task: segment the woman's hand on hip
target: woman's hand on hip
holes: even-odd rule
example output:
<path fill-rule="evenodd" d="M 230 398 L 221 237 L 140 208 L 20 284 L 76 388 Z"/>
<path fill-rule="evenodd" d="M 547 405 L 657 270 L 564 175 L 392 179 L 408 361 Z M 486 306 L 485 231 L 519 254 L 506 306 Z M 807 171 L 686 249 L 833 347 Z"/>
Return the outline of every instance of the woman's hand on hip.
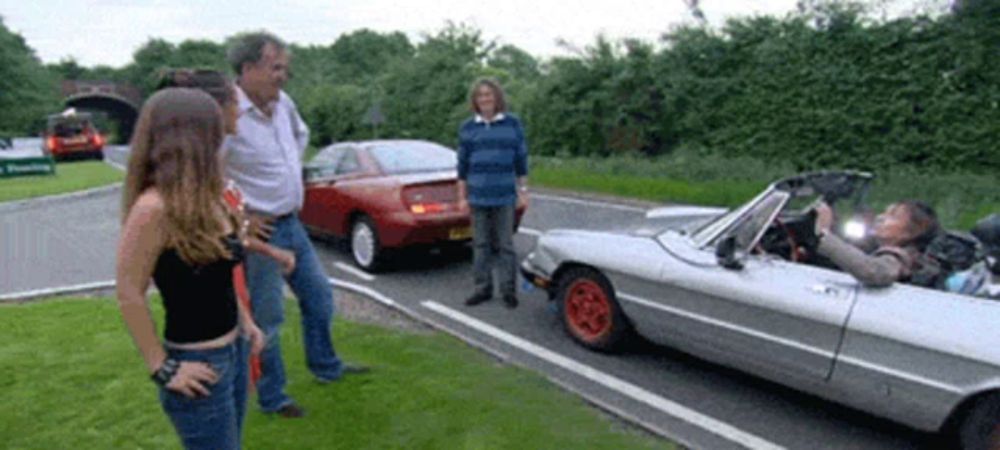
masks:
<path fill-rule="evenodd" d="M 208 387 L 218 381 L 218 375 L 208 364 L 201 362 L 187 361 L 183 361 L 179 364 L 177 372 L 166 385 L 166 388 L 184 395 L 190 398 L 205 396 L 210 394 Z"/>

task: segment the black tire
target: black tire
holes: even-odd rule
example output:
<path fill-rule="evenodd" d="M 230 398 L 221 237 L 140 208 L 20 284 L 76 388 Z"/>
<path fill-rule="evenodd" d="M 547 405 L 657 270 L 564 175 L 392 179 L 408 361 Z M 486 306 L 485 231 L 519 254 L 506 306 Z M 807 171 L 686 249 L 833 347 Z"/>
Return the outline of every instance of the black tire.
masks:
<path fill-rule="evenodd" d="M 963 416 L 955 431 L 956 447 L 964 450 L 1000 450 L 1000 393 L 991 393 L 975 400 Z"/>
<path fill-rule="evenodd" d="M 373 221 L 367 216 L 361 215 L 352 222 L 349 238 L 349 244 L 353 262 L 360 268 L 368 272 L 376 272 L 383 267 L 383 257 L 384 251 L 381 246 L 378 235 L 377 229 L 374 225 Z"/>
<path fill-rule="evenodd" d="M 555 297 L 562 322 L 567 333 L 577 342 L 590 349 L 605 352 L 614 352 L 622 350 L 633 336 L 633 330 L 616 299 L 615 293 L 609 281 L 600 273 L 592 268 L 576 267 L 568 270 L 559 277 Z"/>

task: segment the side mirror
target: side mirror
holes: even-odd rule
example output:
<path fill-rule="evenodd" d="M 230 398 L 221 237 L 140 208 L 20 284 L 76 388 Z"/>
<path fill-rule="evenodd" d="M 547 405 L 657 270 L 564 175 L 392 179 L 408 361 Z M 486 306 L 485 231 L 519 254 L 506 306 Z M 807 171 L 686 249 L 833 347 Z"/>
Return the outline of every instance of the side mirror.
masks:
<path fill-rule="evenodd" d="M 716 248 L 716 256 L 719 265 L 727 269 L 736 270 L 743 270 L 743 264 L 736 258 L 736 240 L 735 236 L 728 236 L 719 242 Z"/>

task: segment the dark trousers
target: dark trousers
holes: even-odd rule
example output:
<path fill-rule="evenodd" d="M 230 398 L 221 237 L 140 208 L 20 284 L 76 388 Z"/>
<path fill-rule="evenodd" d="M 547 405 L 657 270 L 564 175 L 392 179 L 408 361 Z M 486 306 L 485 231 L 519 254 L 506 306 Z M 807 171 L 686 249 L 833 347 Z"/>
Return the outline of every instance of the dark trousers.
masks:
<path fill-rule="evenodd" d="M 498 271 L 500 295 L 515 295 L 515 287 L 516 261 L 513 241 L 515 206 L 510 205 L 495 207 L 472 207 L 473 237 L 474 254 L 473 261 L 475 293 L 493 295 L 493 270 Z"/>

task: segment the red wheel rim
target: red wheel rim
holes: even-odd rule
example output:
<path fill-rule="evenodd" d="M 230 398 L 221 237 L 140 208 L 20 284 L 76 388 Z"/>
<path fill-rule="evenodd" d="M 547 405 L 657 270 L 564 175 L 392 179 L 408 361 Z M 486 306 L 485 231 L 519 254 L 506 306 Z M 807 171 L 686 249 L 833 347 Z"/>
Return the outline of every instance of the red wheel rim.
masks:
<path fill-rule="evenodd" d="M 589 279 L 581 279 L 573 282 L 566 291 L 564 314 L 568 323 L 574 334 L 586 341 L 594 341 L 604 336 L 611 330 L 612 322 L 611 304 L 607 294 L 599 284 Z"/>

